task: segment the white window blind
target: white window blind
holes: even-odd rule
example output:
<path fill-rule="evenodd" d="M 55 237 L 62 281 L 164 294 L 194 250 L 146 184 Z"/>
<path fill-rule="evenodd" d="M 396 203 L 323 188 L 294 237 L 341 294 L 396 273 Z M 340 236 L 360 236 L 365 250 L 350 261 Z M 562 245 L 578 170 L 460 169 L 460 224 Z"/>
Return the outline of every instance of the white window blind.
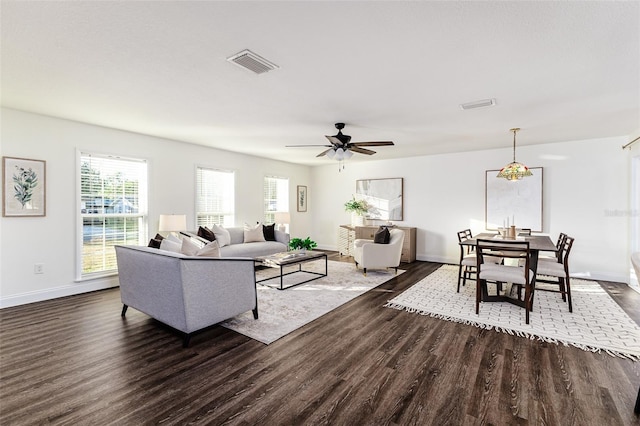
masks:
<path fill-rule="evenodd" d="M 145 243 L 146 237 L 147 205 L 147 165 L 145 160 L 126 159 L 80 152 L 80 222 L 82 238 L 80 250 L 80 277 L 83 278 L 115 272 L 117 268 L 114 246 L 126 244 L 140 245 Z"/>
<path fill-rule="evenodd" d="M 197 167 L 196 176 L 196 222 L 197 226 L 205 226 L 210 227 L 214 224 L 222 226 L 234 226 L 234 207 L 235 201 L 234 197 L 235 181 L 235 176 L 234 172 Z"/>
<path fill-rule="evenodd" d="M 289 212 L 289 182 L 288 178 L 283 178 L 268 176 L 264 180 L 264 224 L 275 223 L 275 213 L 280 212 Z"/>

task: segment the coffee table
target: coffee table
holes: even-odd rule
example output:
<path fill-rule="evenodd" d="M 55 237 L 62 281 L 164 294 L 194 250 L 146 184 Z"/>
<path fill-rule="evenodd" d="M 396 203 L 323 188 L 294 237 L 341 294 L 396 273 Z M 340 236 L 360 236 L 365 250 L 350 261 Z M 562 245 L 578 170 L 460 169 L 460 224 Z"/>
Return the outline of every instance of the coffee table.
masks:
<path fill-rule="evenodd" d="M 327 276 L 328 270 L 328 263 L 327 254 L 323 252 L 313 251 L 307 251 L 303 253 L 293 252 L 285 252 L 273 254 L 274 255 L 256 257 L 254 260 L 263 266 L 280 269 L 280 283 L 279 287 L 263 283 L 279 277 L 276 276 L 256 281 L 256 282 L 279 290 L 283 290 L 297 286 Z M 312 274 L 312 278 L 284 287 L 283 277 L 289 275 L 301 273 Z M 320 260 L 324 259 L 325 264 L 324 273 L 320 272 L 310 271 L 301 269 L 304 263 Z M 299 266 L 292 271 L 284 272 L 285 267 L 294 266 Z"/>

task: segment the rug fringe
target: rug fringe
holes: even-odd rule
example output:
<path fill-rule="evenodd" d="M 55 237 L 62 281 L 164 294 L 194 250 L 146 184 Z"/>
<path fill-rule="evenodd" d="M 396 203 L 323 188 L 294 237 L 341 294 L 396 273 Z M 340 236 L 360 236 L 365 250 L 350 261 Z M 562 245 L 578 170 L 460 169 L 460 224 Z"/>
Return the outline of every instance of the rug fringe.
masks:
<path fill-rule="evenodd" d="M 622 352 L 609 349 L 604 349 L 591 346 L 548 337 L 540 336 L 530 333 L 503 327 L 499 327 L 470 320 L 451 317 L 443 314 L 435 313 L 407 307 L 388 301 L 383 307 L 414 313 L 434 318 L 462 324 L 469 325 L 479 328 L 508 334 L 533 340 L 537 340 L 555 344 L 562 344 L 565 346 L 572 346 L 582 350 L 597 353 L 605 353 L 611 356 L 630 360 L 634 362 L 640 361 L 640 355 Z"/>

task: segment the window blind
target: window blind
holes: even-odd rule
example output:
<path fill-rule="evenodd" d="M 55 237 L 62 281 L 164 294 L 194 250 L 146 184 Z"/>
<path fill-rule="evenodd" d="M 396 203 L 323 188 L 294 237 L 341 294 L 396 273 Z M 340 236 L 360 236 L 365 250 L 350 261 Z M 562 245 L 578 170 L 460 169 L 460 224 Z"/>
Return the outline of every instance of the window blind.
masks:
<path fill-rule="evenodd" d="M 264 180 L 264 223 L 275 223 L 275 213 L 280 212 L 289 212 L 289 182 L 288 178 L 283 178 L 270 176 L 266 176 Z"/>
<path fill-rule="evenodd" d="M 146 239 L 147 201 L 147 165 L 145 160 L 129 159 L 85 153 L 80 153 L 80 210 L 79 214 L 82 238 L 80 250 L 80 277 L 86 278 L 92 275 L 115 272 L 117 268 L 114 246 L 125 244 L 141 245 Z"/>
<path fill-rule="evenodd" d="M 234 226 L 234 206 L 235 172 L 219 170 L 197 167 L 196 174 L 196 224 L 199 226 L 205 226 L 210 227 L 214 224 L 222 226 Z"/>

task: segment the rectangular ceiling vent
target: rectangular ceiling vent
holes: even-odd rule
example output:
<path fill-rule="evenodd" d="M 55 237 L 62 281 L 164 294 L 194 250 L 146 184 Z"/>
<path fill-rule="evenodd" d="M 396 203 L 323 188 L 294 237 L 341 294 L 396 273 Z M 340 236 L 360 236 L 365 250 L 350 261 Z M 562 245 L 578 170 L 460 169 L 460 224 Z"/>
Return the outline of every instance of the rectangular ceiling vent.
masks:
<path fill-rule="evenodd" d="M 496 100 L 497 99 L 493 98 L 491 99 L 487 99 L 461 104 L 460 107 L 464 110 L 493 106 L 496 104 Z"/>
<path fill-rule="evenodd" d="M 229 60 L 228 61 L 257 74 L 261 74 L 279 68 L 278 66 L 273 63 L 254 53 L 249 50 L 245 50 L 226 59 Z"/>

